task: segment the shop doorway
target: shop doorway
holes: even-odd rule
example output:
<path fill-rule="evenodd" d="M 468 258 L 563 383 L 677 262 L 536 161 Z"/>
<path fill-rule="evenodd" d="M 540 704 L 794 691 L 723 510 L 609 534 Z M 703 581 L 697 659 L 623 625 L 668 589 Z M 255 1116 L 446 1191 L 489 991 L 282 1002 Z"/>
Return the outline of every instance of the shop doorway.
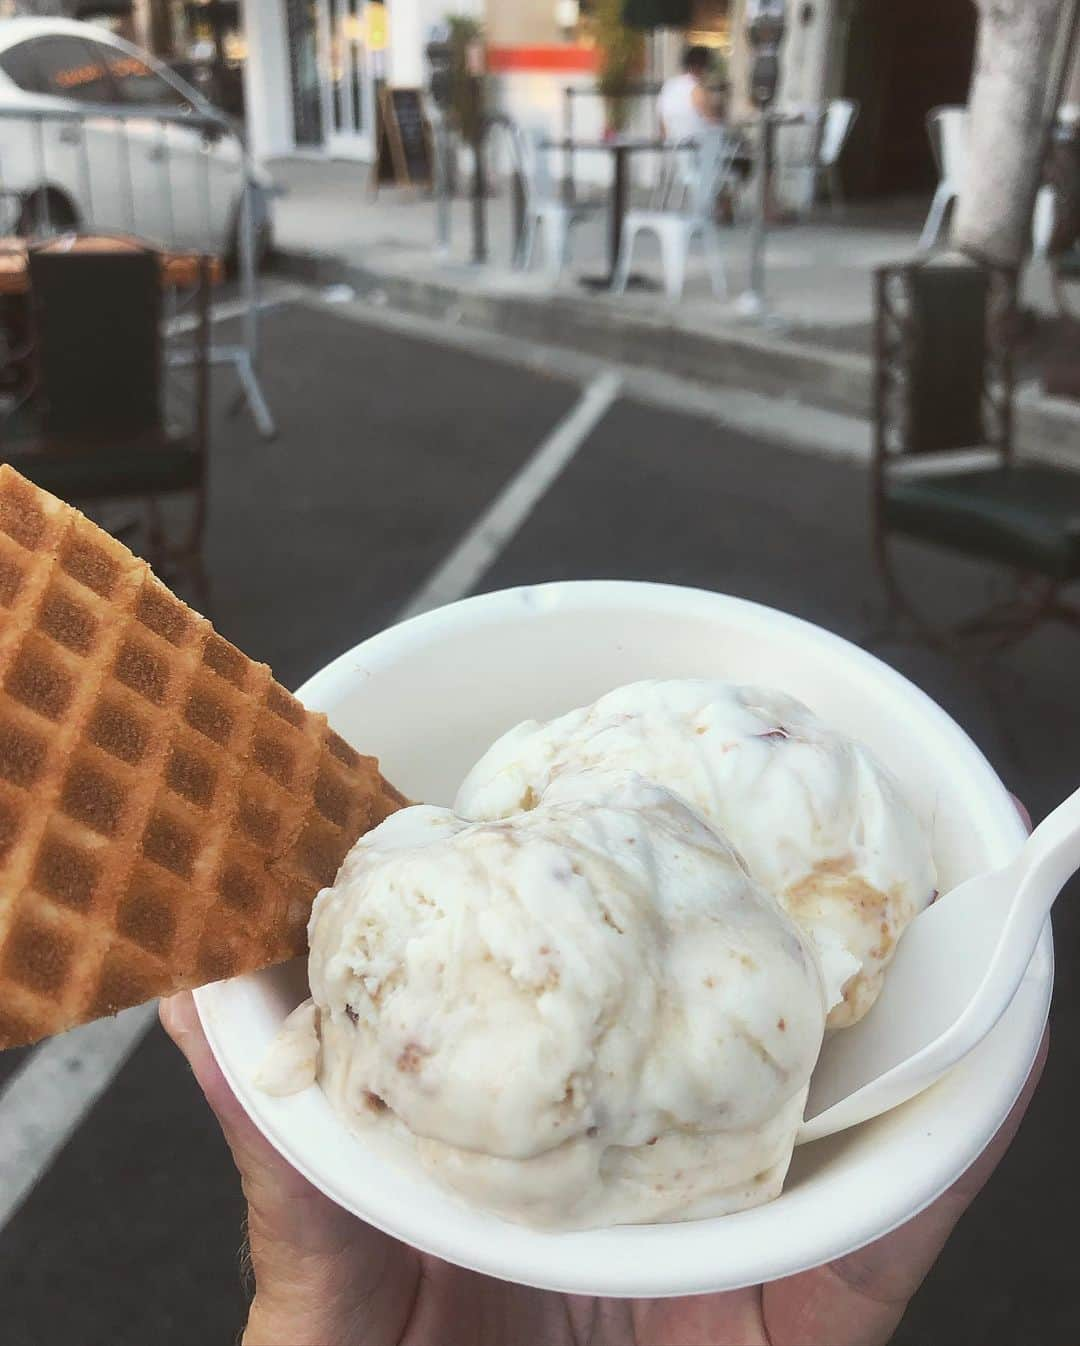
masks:
<path fill-rule="evenodd" d="M 937 180 L 937 172 L 926 128 L 927 115 L 934 107 L 967 102 L 974 62 L 978 14 L 973 0 L 857 0 L 847 5 L 847 28 L 843 43 L 843 94 L 860 102 L 861 111 L 842 162 L 846 192 L 853 198 L 899 196 L 931 191 Z"/>
<path fill-rule="evenodd" d="M 365 41 L 364 0 L 318 0 L 320 67 L 322 79 L 322 120 L 325 146 L 332 155 L 370 160 L 373 148 L 374 102 L 371 64 Z"/>

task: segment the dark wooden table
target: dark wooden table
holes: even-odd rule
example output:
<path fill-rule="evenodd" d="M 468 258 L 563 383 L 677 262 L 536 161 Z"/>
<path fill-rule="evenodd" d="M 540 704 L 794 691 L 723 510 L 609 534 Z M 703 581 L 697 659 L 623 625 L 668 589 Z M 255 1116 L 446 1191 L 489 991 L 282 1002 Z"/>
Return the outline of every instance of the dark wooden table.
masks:
<path fill-rule="evenodd" d="M 628 163 L 630 155 L 640 152 L 663 152 L 668 146 L 666 141 L 652 137 L 617 135 L 607 138 L 553 140 L 546 142 L 545 148 L 577 152 L 608 152 L 613 158 L 613 175 L 609 211 L 608 271 L 604 275 L 583 277 L 581 283 L 591 289 L 608 289 L 611 285 L 620 249 L 628 188 Z M 647 288 L 651 283 L 640 277 L 631 277 L 631 284 Z"/>
<path fill-rule="evenodd" d="M 212 285 L 220 284 L 224 278 L 224 266 L 221 259 L 216 257 L 203 258 L 195 252 L 159 251 L 162 289 L 198 288 L 205 264 L 207 282 Z M 0 295 L 25 295 L 29 289 L 28 242 L 22 238 L 0 237 Z M 113 252 L 148 247 L 140 241 L 119 236 L 96 236 L 82 235 L 68 238 L 62 236 L 37 245 L 42 248 L 84 252 Z"/>
<path fill-rule="evenodd" d="M 27 304 L 30 282 L 28 241 L 18 237 L 0 237 L 0 322 L 4 339 L 0 341 L 0 392 L 9 391 L 20 400 L 26 393 L 30 380 L 29 361 L 32 345 Z M 225 268 L 222 258 L 197 253 L 158 250 L 162 290 L 192 289 L 197 301 L 196 361 L 200 422 L 206 422 L 205 404 L 209 394 L 208 374 L 210 289 L 224 282 Z M 102 253 L 142 249 L 148 246 L 139 240 L 120 235 L 57 236 L 35 245 L 45 250 Z"/>

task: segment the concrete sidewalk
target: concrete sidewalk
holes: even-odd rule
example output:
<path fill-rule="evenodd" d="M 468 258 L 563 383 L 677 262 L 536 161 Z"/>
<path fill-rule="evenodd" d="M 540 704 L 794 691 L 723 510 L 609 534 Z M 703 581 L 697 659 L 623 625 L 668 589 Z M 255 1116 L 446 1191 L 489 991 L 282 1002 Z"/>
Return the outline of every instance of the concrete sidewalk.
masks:
<path fill-rule="evenodd" d="M 823 215 L 771 231 L 768 247 L 768 301 L 775 321 L 763 326 L 740 319 L 736 300 L 749 284 L 750 228 L 744 221 L 723 232 L 729 300 L 713 298 L 700 256 L 692 256 L 684 298 L 675 305 L 654 289 L 619 296 L 583 289 L 579 277 L 606 270 L 607 210 L 602 194 L 591 217 L 575 229 L 572 263 L 557 283 L 538 269 L 527 274 L 511 269 L 512 217 L 506 190 L 486 203 L 490 261 L 483 268 L 471 265 L 470 202 L 454 201 L 449 253 L 437 253 L 435 203 L 416 191 L 392 188 L 370 193 L 368 165 L 353 162 L 294 158 L 275 161 L 271 169 L 288 193 L 276 203 L 279 265 L 312 281 L 346 281 L 372 301 L 461 323 L 715 384 L 719 383 L 867 418 L 872 388 L 868 329 L 872 318 L 872 275 L 875 267 L 913 255 L 926 206 L 921 200 Z M 1019 443 L 1034 456 L 1074 458 L 1080 438 L 1080 404 L 1044 396 L 1034 379 L 1019 388 Z M 1024 303 L 1042 314 L 1053 311 L 1047 267 L 1033 262 L 1025 279 Z M 635 270 L 652 279 L 662 276 L 655 243 L 647 238 L 635 254 Z"/>

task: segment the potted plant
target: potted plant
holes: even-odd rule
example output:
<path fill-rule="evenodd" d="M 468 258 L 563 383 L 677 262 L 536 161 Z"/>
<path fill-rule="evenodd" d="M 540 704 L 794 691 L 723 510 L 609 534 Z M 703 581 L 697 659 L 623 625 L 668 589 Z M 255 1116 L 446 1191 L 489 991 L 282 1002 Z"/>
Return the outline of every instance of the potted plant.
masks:
<path fill-rule="evenodd" d="M 606 134 L 613 135 L 625 129 L 629 116 L 630 106 L 628 97 L 633 80 L 641 68 L 644 46 L 641 33 L 629 27 L 623 19 L 624 0 L 597 0 L 594 11 L 593 34 L 599 54 L 597 86 L 604 100 L 606 128 Z"/>
<path fill-rule="evenodd" d="M 483 27 L 477 20 L 468 15 L 452 14 L 446 16 L 445 23 L 448 30 L 451 56 L 450 87 L 450 104 L 453 125 L 466 143 L 475 144 L 482 130 L 485 111 L 485 92 L 482 67 Z"/>

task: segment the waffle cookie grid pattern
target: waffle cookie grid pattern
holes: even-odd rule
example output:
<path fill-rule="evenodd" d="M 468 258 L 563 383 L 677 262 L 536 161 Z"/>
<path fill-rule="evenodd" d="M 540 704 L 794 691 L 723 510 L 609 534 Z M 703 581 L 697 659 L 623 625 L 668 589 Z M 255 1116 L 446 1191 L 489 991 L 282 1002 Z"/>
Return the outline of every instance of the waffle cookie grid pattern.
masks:
<path fill-rule="evenodd" d="M 375 759 L 361 756 L 275 682 L 266 666 L 251 661 L 170 593 L 142 561 L 72 508 L 40 491 L 6 466 L 0 468 L 0 1048 L 18 1045 L 163 994 L 264 966 L 304 952 L 311 901 L 329 883 L 354 840 L 405 801 L 380 776 Z"/>

